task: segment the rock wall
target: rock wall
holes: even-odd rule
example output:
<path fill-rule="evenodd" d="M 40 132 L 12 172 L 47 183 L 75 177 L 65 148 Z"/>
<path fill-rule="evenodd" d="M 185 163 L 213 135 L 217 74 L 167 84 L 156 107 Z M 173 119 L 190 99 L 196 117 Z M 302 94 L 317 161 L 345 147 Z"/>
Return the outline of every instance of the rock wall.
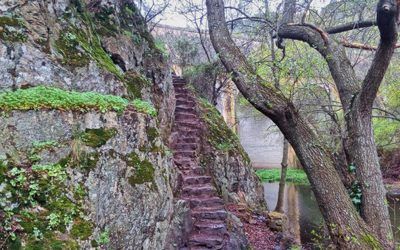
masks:
<path fill-rule="evenodd" d="M 59 0 L 50 2 L 5 0 L 0 2 L 0 92 L 20 93 L 21 95 L 2 97 L 0 124 L 0 248 L 30 248 L 47 246 L 60 249 L 85 249 L 98 246 L 120 249 L 167 249 L 167 236 L 173 224 L 181 215 L 174 210 L 185 210 L 174 204 L 173 189 L 176 178 L 170 152 L 165 144 L 170 133 L 174 107 L 173 92 L 167 61 L 155 44 L 133 2 L 124 0 L 102 1 Z M 115 110 L 113 101 L 116 97 L 126 103 L 122 110 Z M 26 97 L 28 101 L 19 98 L 26 89 L 37 95 Z M 40 96 L 48 94 L 49 103 L 43 101 Z"/>
<path fill-rule="evenodd" d="M 216 108 L 204 99 L 199 98 L 198 102 L 204 126 L 203 128 L 201 162 L 202 166 L 210 171 L 214 178 L 215 183 L 220 193 L 226 202 L 241 203 L 246 204 L 250 207 L 264 210 L 266 206 L 263 194 L 263 189 L 259 179 L 256 175 L 251 165 L 249 157 L 242 147 L 236 134 L 227 126 L 222 117 Z"/>

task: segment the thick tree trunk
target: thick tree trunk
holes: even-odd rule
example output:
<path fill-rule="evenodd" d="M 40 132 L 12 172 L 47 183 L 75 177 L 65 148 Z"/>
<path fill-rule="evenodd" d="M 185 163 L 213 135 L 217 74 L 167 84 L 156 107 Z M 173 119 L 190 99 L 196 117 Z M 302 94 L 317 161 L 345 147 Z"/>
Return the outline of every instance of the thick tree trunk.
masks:
<path fill-rule="evenodd" d="M 384 244 L 388 248 L 393 247 L 393 238 L 391 224 L 387 205 L 385 201 L 386 199 L 386 191 L 384 185 L 380 168 L 379 160 L 374 139 L 371 123 L 371 115 L 358 113 L 353 113 L 348 119 L 348 126 L 351 134 L 349 142 L 350 143 L 349 152 L 354 165 L 356 168 L 356 176 L 361 186 L 362 196 L 361 211 L 361 215 L 367 224 Z"/>
<path fill-rule="evenodd" d="M 284 206 L 285 192 L 286 180 L 288 165 L 288 157 L 289 143 L 284 137 L 283 144 L 283 152 L 281 166 L 281 175 L 279 185 L 278 198 L 276 206 L 275 211 L 282 213 L 284 212 Z"/>

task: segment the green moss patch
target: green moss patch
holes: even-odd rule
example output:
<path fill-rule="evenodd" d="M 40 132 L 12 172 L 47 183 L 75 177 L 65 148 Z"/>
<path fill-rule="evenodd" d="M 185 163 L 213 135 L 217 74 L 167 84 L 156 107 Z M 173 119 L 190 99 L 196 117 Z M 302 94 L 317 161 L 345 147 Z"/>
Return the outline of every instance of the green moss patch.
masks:
<path fill-rule="evenodd" d="M 287 172 L 286 181 L 289 182 L 299 184 L 309 184 L 306 173 L 303 170 L 299 169 L 288 168 Z M 264 170 L 260 170 L 256 171 L 257 176 L 259 176 L 262 181 L 267 182 L 278 182 L 280 181 L 281 173 L 281 169 L 262 169 Z"/>
<path fill-rule="evenodd" d="M 94 18 L 93 19 L 95 26 L 96 31 L 99 35 L 106 36 L 113 36 L 119 32 L 119 28 L 115 19 L 114 16 L 115 11 L 113 7 L 108 7 L 102 6 L 100 10 L 94 14 Z"/>
<path fill-rule="evenodd" d="M 151 162 L 145 159 L 146 160 L 141 161 L 139 157 L 136 153 L 132 153 L 128 155 L 127 156 L 126 161 L 129 167 L 133 167 L 134 169 L 134 174 L 130 177 L 129 178 L 129 183 L 133 186 L 139 184 L 143 184 L 148 182 L 152 182 L 154 187 L 155 186 L 154 179 L 154 175 L 155 171 L 154 167 Z"/>
<path fill-rule="evenodd" d="M 149 142 L 154 142 L 156 138 L 160 137 L 159 136 L 158 130 L 156 128 L 152 127 L 147 127 L 146 130 L 146 132 L 148 139 Z"/>
<path fill-rule="evenodd" d="M 106 142 L 117 134 L 117 130 L 114 128 L 108 129 L 102 128 L 98 128 L 100 129 L 86 129 L 84 133 L 80 136 L 80 138 L 83 142 L 85 145 L 96 148 L 102 146 L 107 143 Z"/>
<path fill-rule="evenodd" d="M 147 78 L 140 74 L 134 71 L 129 71 L 125 74 L 124 79 L 124 81 L 128 91 L 128 94 L 131 99 L 138 98 L 142 98 L 142 94 L 141 91 L 144 87 L 148 86 L 147 87 L 151 85 Z"/>
<path fill-rule="evenodd" d="M 79 219 L 73 224 L 71 231 L 71 236 L 76 239 L 85 240 L 86 240 L 92 235 L 93 231 L 93 226 L 91 222 L 86 221 Z"/>
<path fill-rule="evenodd" d="M 39 86 L 26 89 L 21 89 L 11 92 L 7 92 L 0 94 L 0 110 L 6 111 L 17 110 L 27 110 L 50 109 L 81 111 L 97 110 L 102 112 L 111 111 L 122 112 L 128 105 L 129 101 L 117 96 L 100 94 L 93 92 L 82 92 L 68 91 L 51 87 Z"/>
<path fill-rule="evenodd" d="M 64 33 L 58 39 L 55 44 L 57 49 L 63 56 L 63 63 L 73 66 L 83 66 L 88 64 L 90 60 L 93 60 L 99 64 L 99 66 L 119 77 L 122 77 L 122 73 L 120 69 L 115 65 L 110 56 L 103 48 L 101 45 L 100 38 L 96 34 L 91 28 L 85 29 L 74 27 L 73 26 Z M 90 23 L 87 27 L 91 27 Z M 85 21 L 90 22 L 90 19 Z"/>
<path fill-rule="evenodd" d="M 27 39 L 26 30 L 25 25 L 23 20 L 18 18 L 7 16 L 0 16 L 0 40 L 8 41 L 13 42 L 25 42 Z"/>

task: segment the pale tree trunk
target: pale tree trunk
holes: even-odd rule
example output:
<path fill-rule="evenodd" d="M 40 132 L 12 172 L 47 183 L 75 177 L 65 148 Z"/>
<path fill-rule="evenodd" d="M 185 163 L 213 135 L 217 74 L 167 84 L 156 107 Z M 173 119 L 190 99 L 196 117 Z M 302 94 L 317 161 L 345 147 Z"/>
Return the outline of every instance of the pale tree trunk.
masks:
<path fill-rule="evenodd" d="M 288 165 L 288 157 L 289 143 L 285 138 L 283 141 L 283 153 L 281 165 L 281 175 L 279 185 L 278 198 L 276 206 L 275 211 L 282 213 L 284 212 L 284 206 L 285 192 L 286 180 Z"/>
<path fill-rule="evenodd" d="M 363 249 L 382 248 L 389 249 L 393 247 L 393 241 L 390 237 L 391 233 L 388 212 L 384 202 L 385 195 L 373 138 L 370 119 L 370 110 L 385 71 L 392 55 L 394 46 L 397 40 L 397 28 L 393 12 L 387 12 L 380 1 L 378 7 L 378 26 L 381 32 L 381 45 L 372 64 L 370 71 L 361 86 L 349 61 L 342 46 L 329 37 L 328 33 L 312 25 L 302 24 L 280 25 L 278 32 L 279 38 L 299 40 L 308 43 L 324 57 L 337 87 L 346 116 L 348 135 L 352 151 L 360 154 L 350 153 L 357 167 L 357 176 L 360 180 L 363 190 L 363 205 L 362 218 L 353 205 L 345 187 L 336 169 L 332 154 L 327 149 L 314 132 L 311 125 L 304 119 L 291 102 L 286 98 L 271 84 L 257 74 L 233 41 L 226 26 L 223 0 L 207 0 L 207 12 L 211 39 L 214 47 L 226 69 L 232 74 L 235 83 L 242 94 L 254 107 L 267 116 L 278 126 L 295 151 L 307 175 L 321 211 L 329 230 L 332 241 L 341 249 Z M 341 26 L 340 30 L 352 29 L 355 25 Z M 336 32 L 340 29 L 332 29 Z M 370 183 L 368 179 L 375 182 Z"/>

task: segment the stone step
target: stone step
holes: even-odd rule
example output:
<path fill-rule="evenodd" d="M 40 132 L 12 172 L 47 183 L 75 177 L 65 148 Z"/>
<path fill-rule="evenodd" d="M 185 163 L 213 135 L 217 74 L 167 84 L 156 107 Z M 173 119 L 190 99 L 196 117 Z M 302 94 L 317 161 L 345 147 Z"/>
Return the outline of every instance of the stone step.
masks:
<path fill-rule="evenodd" d="M 179 164 L 180 163 L 187 162 L 191 161 L 189 162 L 193 162 L 193 159 L 190 157 L 174 157 L 174 162 Z"/>
<path fill-rule="evenodd" d="M 185 81 L 182 77 L 178 76 L 174 75 L 176 76 L 172 76 L 173 82 L 173 83 L 180 82 L 185 82 Z"/>
<path fill-rule="evenodd" d="M 194 161 L 192 159 L 191 161 L 187 161 L 175 162 L 175 164 L 179 169 L 183 170 L 187 170 L 188 168 L 193 169 L 196 167 L 197 167 Z"/>
<path fill-rule="evenodd" d="M 191 247 L 196 247 L 198 246 L 205 247 L 213 249 L 222 249 L 222 246 L 224 242 L 224 237 L 225 236 L 202 233 L 197 233 L 190 235 L 189 240 L 190 249 L 194 249 Z"/>
<path fill-rule="evenodd" d="M 192 217 L 198 220 L 204 219 L 217 220 L 225 220 L 227 217 L 227 213 L 224 207 L 216 206 L 218 207 L 199 207 L 192 210 L 191 213 Z"/>
<path fill-rule="evenodd" d="M 192 176 L 184 176 L 183 179 L 183 183 L 186 185 L 193 185 L 206 184 L 210 184 L 212 180 L 213 179 L 209 176 L 201 176 L 196 175 Z"/>
<path fill-rule="evenodd" d="M 199 147 L 200 146 L 196 143 L 182 143 L 178 142 L 175 146 L 174 149 L 177 150 L 197 150 Z"/>
<path fill-rule="evenodd" d="M 196 129 L 200 128 L 200 124 L 199 122 L 195 122 L 191 120 L 184 120 L 182 121 L 175 121 L 176 126 L 180 127 L 184 127 Z"/>
<path fill-rule="evenodd" d="M 175 93 L 175 97 L 176 101 L 192 101 L 194 100 L 192 96 L 191 96 L 187 93 Z"/>
<path fill-rule="evenodd" d="M 196 167 L 198 166 L 194 160 L 193 158 L 189 157 L 182 157 L 174 159 L 174 163 L 179 167 Z"/>
<path fill-rule="evenodd" d="M 200 129 L 194 129 L 182 127 L 180 128 L 175 128 L 174 127 L 173 132 L 178 132 L 180 136 L 188 138 L 191 137 L 195 137 L 199 138 L 201 136 L 202 132 Z"/>
<path fill-rule="evenodd" d="M 183 197 L 210 197 L 216 195 L 216 191 L 214 187 L 209 184 L 200 184 L 196 185 L 188 185 L 183 187 L 182 192 Z"/>
<path fill-rule="evenodd" d="M 195 104 L 178 104 L 180 105 L 176 105 L 176 108 L 188 109 L 192 109 L 195 110 Z"/>
<path fill-rule="evenodd" d="M 181 171 L 183 175 L 203 175 L 205 174 L 205 170 L 201 167 L 194 167 L 188 168 L 182 167 L 182 170 L 181 167 L 178 167 Z"/>
<path fill-rule="evenodd" d="M 177 139 L 177 143 L 197 143 L 199 142 L 199 138 L 197 137 L 180 137 Z"/>
<path fill-rule="evenodd" d="M 192 158 L 190 157 L 195 158 L 197 156 L 197 152 L 193 150 L 184 151 L 182 150 L 177 150 L 173 153 L 174 157 L 187 157 Z"/>
<path fill-rule="evenodd" d="M 196 114 L 188 113 L 176 113 L 175 116 L 175 120 L 177 121 L 182 119 L 183 120 L 190 120 L 197 121 L 199 120 L 197 115 Z"/>
<path fill-rule="evenodd" d="M 193 106 L 193 108 L 196 104 L 194 101 L 190 100 L 177 100 L 176 102 L 176 106 L 182 105 L 186 105 Z"/>
<path fill-rule="evenodd" d="M 227 229 L 226 226 L 225 221 L 219 220 L 199 220 L 194 223 L 194 228 L 200 231 L 219 235 L 223 235 L 227 233 Z"/>
<path fill-rule="evenodd" d="M 184 199 L 188 201 L 191 208 L 195 208 L 212 207 L 223 206 L 224 204 L 223 200 L 217 196 L 212 196 L 214 197 L 207 197 L 203 198 L 195 197 L 188 197 Z"/>
<path fill-rule="evenodd" d="M 177 106 L 175 109 L 175 112 L 178 113 L 182 113 L 197 114 L 195 109 L 192 107 L 181 107 Z"/>
<path fill-rule="evenodd" d="M 185 86 L 186 86 L 186 84 L 185 80 L 181 79 L 173 79 L 173 83 L 174 87 Z"/>
<path fill-rule="evenodd" d="M 199 137 L 200 135 L 200 128 L 195 128 L 180 126 L 175 126 L 173 129 L 174 132 L 178 132 L 178 136 L 181 137 L 189 137 L 187 133 L 194 133 L 193 136 L 194 137 Z"/>
<path fill-rule="evenodd" d="M 186 94 L 186 95 L 190 93 L 189 90 L 184 87 L 175 87 L 174 89 L 176 94 Z"/>

